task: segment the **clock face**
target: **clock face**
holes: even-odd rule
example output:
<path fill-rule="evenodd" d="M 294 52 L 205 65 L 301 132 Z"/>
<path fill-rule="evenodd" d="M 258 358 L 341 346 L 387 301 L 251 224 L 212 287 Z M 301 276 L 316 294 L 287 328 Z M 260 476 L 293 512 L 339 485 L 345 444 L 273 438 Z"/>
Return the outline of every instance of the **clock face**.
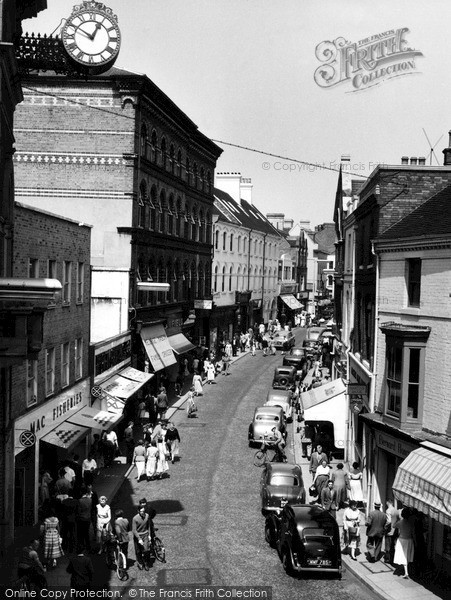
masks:
<path fill-rule="evenodd" d="M 62 30 L 62 40 L 65 48 L 71 58 L 81 65 L 98 71 L 108 69 L 114 62 L 119 52 L 121 37 L 117 23 L 113 16 L 104 11 L 96 9 L 85 9 L 72 14 L 66 22 Z"/>

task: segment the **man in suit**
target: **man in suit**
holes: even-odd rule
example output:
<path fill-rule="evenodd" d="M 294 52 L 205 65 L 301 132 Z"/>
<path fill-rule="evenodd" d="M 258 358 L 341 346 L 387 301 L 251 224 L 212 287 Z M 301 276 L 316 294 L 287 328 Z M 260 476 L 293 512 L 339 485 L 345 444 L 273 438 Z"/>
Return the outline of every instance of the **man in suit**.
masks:
<path fill-rule="evenodd" d="M 321 498 L 320 498 L 323 509 L 327 511 L 336 519 L 337 499 L 337 493 L 334 487 L 334 482 L 331 480 L 329 480 L 326 487 L 323 488 L 321 492 Z"/>
<path fill-rule="evenodd" d="M 313 480 L 317 469 L 322 460 L 327 460 L 325 461 L 329 463 L 328 458 L 321 445 L 318 445 L 315 452 L 312 452 L 310 460 L 310 466 L 309 470 L 312 475 Z"/>
<path fill-rule="evenodd" d="M 75 590 L 86 590 L 91 589 L 94 571 L 92 562 L 90 558 L 84 554 L 83 546 L 80 546 L 77 551 L 77 555 L 71 558 L 68 566 L 66 570 L 71 576 L 70 583 L 70 587 Z"/>
<path fill-rule="evenodd" d="M 381 551 L 387 519 L 386 515 L 380 510 L 381 506 L 380 502 L 374 502 L 374 510 L 370 512 L 366 523 L 367 527 L 367 553 L 369 562 L 377 562 L 381 556 Z"/>
<path fill-rule="evenodd" d="M 396 531 L 394 525 L 399 519 L 399 511 L 394 507 L 394 503 L 392 498 L 388 498 L 386 501 L 386 522 L 385 545 L 385 551 L 384 562 L 391 564 L 393 563 L 395 544 L 397 538 Z"/>

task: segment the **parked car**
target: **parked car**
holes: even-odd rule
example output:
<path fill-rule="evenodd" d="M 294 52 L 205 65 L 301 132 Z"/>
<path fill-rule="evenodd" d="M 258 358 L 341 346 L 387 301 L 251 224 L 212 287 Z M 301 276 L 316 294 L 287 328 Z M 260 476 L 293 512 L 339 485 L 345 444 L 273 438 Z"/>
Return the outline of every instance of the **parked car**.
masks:
<path fill-rule="evenodd" d="M 276 547 L 286 572 L 291 575 L 298 573 L 331 573 L 341 578 L 342 568 L 339 527 L 336 521 L 329 513 L 318 506 L 305 504 L 293 505 L 286 504 L 280 513 L 272 512 L 265 520 L 265 539 L 272 547 Z"/>
<path fill-rule="evenodd" d="M 283 409 L 284 414 L 287 422 L 292 422 L 292 395 L 293 395 L 291 390 L 277 390 L 273 389 L 268 392 L 267 399 L 264 406 L 277 406 Z"/>
<path fill-rule="evenodd" d="M 262 514 L 275 511 L 280 511 L 286 504 L 305 503 L 306 494 L 303 481 L 301 467 L 295 464 L 281 463 L 267 463 L 264 467 L 260 482 L 260 492 L 262 504 Z"/>
<path fill-rule="evenodd" d="M 306 339 L 309 340 L 313 340 L 317 341 L 321 335 L 327 329 L 324 327 L 311 327 L 307 329 L 307 335 Z"/>
<path fill-rule="evenodd" d="M 319 345 L 317 341 L 313 340 L 305 339 L 303 342 L 303 347 L 306 351 L 306 355 L 308 359 L 312 359 L 314 356 L 319 350 Z"/>
<path fill-rule="evenodd" d="M 292 331 L 280 330 L 273 333 L 272 338 L 273 344 L 275 348 L 282 351 L 286 351 L 295 345 L 295 337 Z"/>
<path fill-rule="evenodd" d="M 282 434 L 286 439 L 286 422 L 283 409 L 278 406 L 265 406 L 263 407 L 257 407 L 255 410 L 253 420 L 249 427 L 248 435 L 249 445 L 253 445 L 255 443 L 262 443 L 265 439 L 269 441 L 273 441 L 276 439 L 271 429 L 275 426 Z"/>
<path fill-rule="evenodd" d="M 297 371 L 295 367 L 289 366 L 283 366 L 275 368 L 272 385 L 273 389 L 285 389 L 283 390 L 293 389 L 296 382 L 297 375 Z"/>
<path fill-rule="evenodd" d="M 308 368 L 308 361 L 307 352 L 305 348 L 301 347 L 293 347 L 288 354 L 285 355 L 283 359 L 283 365 L 295 366 L 298 376 L 302 378 L 307 374 Z"/>

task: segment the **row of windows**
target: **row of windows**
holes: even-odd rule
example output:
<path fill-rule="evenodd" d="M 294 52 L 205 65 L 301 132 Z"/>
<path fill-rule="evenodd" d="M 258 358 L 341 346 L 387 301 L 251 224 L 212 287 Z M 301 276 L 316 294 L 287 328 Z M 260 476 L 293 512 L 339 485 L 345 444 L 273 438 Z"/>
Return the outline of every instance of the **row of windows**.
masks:
<path fill-rule="evenodd" d="M 57 355 L 59 355 L 59 362 L 60 385 L 61 389 L 70 385 L 71 351 L 73 356 L 74 374 L 74 378 L 76 381 L 82 378 L 83 374 L 83 349 L 84 347 L 83 338 L 79 337 L 72 342 L 65 342 L 59 347 L 53 347 L 45 349 L 44 361 L 45 379 L 44 383 L 45 387 L 45 397 L 53 395 L 56 390 L 56 377 Z M 38 387 L 38 360 L 28 360 L 27 365 L 27 408 L 37 403 Z"/>
<path fill-rule="evenodd" d="M 56 260 L 50 259 L 46 261 L 40 261 L 39 259 L 29 258 L 28 265 L 28 278 L 35 278 L 44 277 L 61 280 L 62 284 L 62 300 L 65 305 L 70 304 L 72 295 L 73 261 L 63 261 L 61 267 L 61 277 L 58 277 L 58 264 Z M 85 266 L 84 262 L 76 262 L 75 267 L 76 274 L 75 281 L 75 296 L 77 304 L 84 302 L 84 288 Z"/>
<path fill-rule="evenodd" d="M 216 230 L 214 244 L 215 250 L 219 250 L 221 245 L 222 251 L 228 251 L 232 252 L 236 250 L 239 253 L 247 254 L 248 238 L 239 236 L 235 237 L 233 233 L 228 234 L 225 231 L 221 233 L 219 230 Z M 250 251 L 256 256 L 263 256 L 263 252 L 264 244 L 262 240 L 251 240 L 250 245 Z M 266 245 L 265 255 L 269 258 L 277 256 L 278 247 L 276 243 L 272 244 L 270 243 Z"/>
<path fill-rule="evenodd" d="M 198 166 L 197 162 L 192 163 L 187 155 L 184 162 L 183 160 L 181 148 L 176 149 L 173 143 L 168 144 L 164 135 L 161 139 L 160 145 L 158 142 L 158 137 L 155 129 L 153 129 L 149 140 L 148 128 L 144 123 L 141 128 L 140 139 L 140 156 L 156 164 L 169 171 L 180 178 L 184 176 L 184 180 L 195 188 L 211 194 L 212 188 L 212 178 L 210 170 L 204 168 L 204 166 Z"/>
<path fill-rule="evenodd" d="M 204 212 L 203 208 L 199 208 L 195 205 L 190 206 L 186 202 L 184 206 L 180 197 L 176 198 L 170 193 L 168 200 L 163 189 L 158 196 L 156 185 L 152 187 L 148 195 L 146 182 L 142 181 L 140 186 L 138 220 L 138 227 L 180 237 L 194 241 L 198 241 L 211 244 L 212 226 L 211 215 L 209 211 Z"/>
<path fill-rule="evenodd" d="M 253 285 L 253 289 L 260 289 L 263 284 L 263 275 L 261 267 L 257 273 L 257 268 L 254 269 L 254 273 L 247 274 L 246 268 L 244 268 L 242 273 L 239 267 L 235 274 L 232 266 L 228 269 L 224 266 L 221 270 L 217 265 L 214 270 L 213 283 L 213 288 L 214 292 L 223 291 L 233 291 L 231 290 L 242 291 L 248 289 L 248 287 Z M 267 284 L 270 284 L 271 278 L 275 282 L 277 278 L 276 269 L 265 269 L 265 276 Z"/>

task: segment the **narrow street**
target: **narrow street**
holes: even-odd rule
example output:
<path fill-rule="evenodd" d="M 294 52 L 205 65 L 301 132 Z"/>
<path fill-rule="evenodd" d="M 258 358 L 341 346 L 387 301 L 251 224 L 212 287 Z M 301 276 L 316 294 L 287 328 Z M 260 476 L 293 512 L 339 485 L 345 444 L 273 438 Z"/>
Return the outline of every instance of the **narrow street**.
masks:
<path fill-rule="evenodd" d="M 130 518 L 140 498 L 145 497 L 158 512 L 155 523 L 166 546 L 167 564 L 156 563 L 149 572 L 139 570 L 134 566 L 130 568 L 130 579 L 123 585 L 180 585 L 184 586 L 192 584 L 272 586 L 274 598 L 295 598 L 303 591 L 311 597 L 360 599 L 372 596 L 346 571 L 341 582 L 320 577 L 298 580 L 288 577 L 284 572 L 276 551 L 270 548 L 264 540 L 264 520 L 260 512 L 259 480 L 261 471 L 253 466 L 252 459 L 255 450 L 248 447 L 247 432 L 254 408 L 263 403 L 271 383 L 273 368 L 281 363 L 281 355 L 263 358 L 260 351 L 255 358 L 248 354 L 233 365 L 231 377 L 218 376 L 216 384 L 204 387 L 204 396 L 199 399 L 198 419 L 187 420 L 185 411 L 179 410 L 175 419 L 181 438 L 181 460 L 170 466 L 170 477 L 160 481 L 136 483 L 133 479 L 125 482 L 112 504 L 113 509 L 121 507 Z M 290 447 L 291 437 L 289 433 L 288 441 L 289 457 L 293 456 Z M 117 585 L 114 573 L 109 585 Z"/>

